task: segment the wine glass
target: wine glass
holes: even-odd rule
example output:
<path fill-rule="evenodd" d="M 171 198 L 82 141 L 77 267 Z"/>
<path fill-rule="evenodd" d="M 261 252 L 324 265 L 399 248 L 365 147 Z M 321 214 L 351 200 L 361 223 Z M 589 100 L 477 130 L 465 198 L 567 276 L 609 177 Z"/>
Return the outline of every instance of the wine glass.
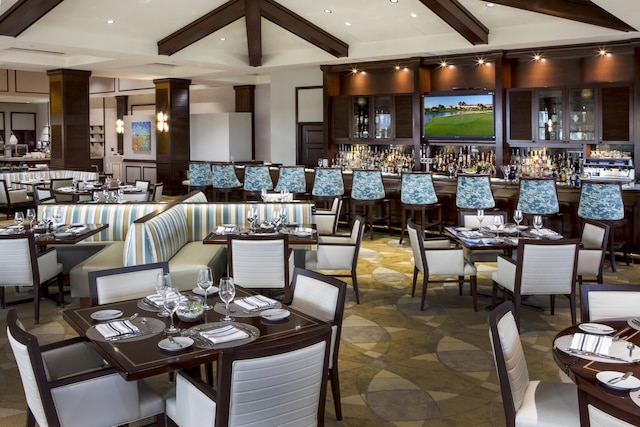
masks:
<path fill-rule="evenodd" d="M 18 226 L 18 230 L 21 234 L 24 230 L 23 224 L 24 220 L 24 213 L 21 211 L 16 211 L 14 214 L 14 220 L 15 224 Z"/>
<path fill-rule="evenodd" d="M 521 222 L 523 219 L 523 215 L 521 210 L 518 209 L 514 211 L 513 218 L 517 225 L 518 235 L 519 238 L 520 229 L 519 227 Z"/>
<path fill-rule="evenodd" d="M 478 209 L 476 215 L 479 225 L 479 230 L 482 229 L 482 223 L 484 219 L 484 210 L 482 209 Z"/>
<path fill-rule="evenodd" d="M 493 222 L 496 227 L 496 237 L 499 237 L 499 231 L 501 227 L 503 224 L 503 217 L 500 215 L 494 215 L 493 218 Z"/>
<path fill-rule="evenodd" d="M 264 203 L 265 200 L 266 201 L 268 193 L 267 189 L 266 188 L 262 188 L 261 191 L 261 197 Z"/>
<path fill-rule="evenodd" d="M 205 310 L 209 310 L 213 309 L 213 306 L 209 305 L 206 300 L 208 291 L 211 287 L 213 282 L 211 269 L 208 267 L 204 268 L 200 268 L 198 271 L 197 282 L 198 287 L 204 291 L 205 302 L 204 307 Z"/>
<path fill-rule="evenodd" d="M 162 305 L 162 309 L 156 314 L 160 317 L 169 317 L 170 313 L 164 305 L 165 295 L 167 291 L 171 286 L 171 282 L 170 275 L 161 273 L 157 275 L 157 279 L 155 287 L 157 295 L 161 296 L 163 301 Z"/>
<path fill-rule="evenodd" d="M 219 285 L 219 295 L 221 299 L 225 304 L 226 316 L 220 320 L 225 321 L 232 321 L 235 319 L 229 316 L 229 305 L 234 298 L 236 293 L 235 288 L 234 282 L 232 277 L 221 277 Z"/>
<path fill-rule="evenodd" d="M 534 228 L 539 232 L 537 233 L 540 237 L 540 231 L 539 231 L 542 227 L 543 223 L 542 220 L 542 216 L 538 215 L 535 215 L 533 219 L 533 222 Z"/>
<path fill-rule="evenodd" d="M 55 207 L 52 214 L 54 224 L 54 228 L 57 228 L 62 225 L 62 216 L 59 208 Z"/>
<path fill-rule="evenodd" d="M 257 210 L 255 207 L 251 207 L 248 212 L 247 219 L 249 223 L 250 228 L 255 228 L 255 221 L 257 220 L 258 216 Z"/>
<path fill-rule="evenodd" d="M 180 293 L 177 289 L 172 287 L 168 287 L 165 294 L 164 299 L 164 304 L 165 308 L 169 311 L 170 322 L 170 326 L 164 330 L 168 333 L 176 333 L 181 330 L 175 326 L 173 316 L 178 307 L 180 303 Z"/>
<path fill-rule="evenodd" d="M 33 222 L 36 216 L 35 213 L 35 209 L 31 208 L 28 208 L 26 212 L 26 217 L 29 221 L 29 225 L 31 229 L 33 226 Z"/>

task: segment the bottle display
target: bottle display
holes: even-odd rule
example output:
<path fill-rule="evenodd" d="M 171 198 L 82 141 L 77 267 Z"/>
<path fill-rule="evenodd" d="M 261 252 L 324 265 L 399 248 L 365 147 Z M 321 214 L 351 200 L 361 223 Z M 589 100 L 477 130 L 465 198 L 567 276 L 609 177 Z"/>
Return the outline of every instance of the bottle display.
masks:
<path fill-rule="evenodd" d="M 513 181 L 523 177 L 552 177 L 559 183 L 563 183 L 569 185 L 577 185 L 583 172 L 583 152 L 576 152 L 566 151 L 559 149 L 543 148 L 534 150 L 520 149 L 512 149 L 510 162 L 502 168 L 503 178 Z"/>
<path fill-rule="evenodd" d="M 423 157 L 427 157 L 427 151 L 434 151 L 434 157 L 431 163 L 431 170 L 434 174 L 438 174 L 453 177 L 460 173 L 473 173 L 488 174 L 494 176 L 496 172 L 495 165 L 495 153 L 493 149 L 488 147 L 463 146 L 457 147 L 450 146 L 430 148 L 423 148 Z"/>
<path fill-rule="evenodd" d="M 355 145 L 341 144 L 334 160 L 334 166 L 340 167 L 344 170 L 363 169 L 378 169 L 386 173 L 400 173 L 404 171 L 410 171 L 414 169 L 414 150 L 413 146 L 398 145 L 382 146 L 370 145 L 366 144 L 360 145 Z"/>

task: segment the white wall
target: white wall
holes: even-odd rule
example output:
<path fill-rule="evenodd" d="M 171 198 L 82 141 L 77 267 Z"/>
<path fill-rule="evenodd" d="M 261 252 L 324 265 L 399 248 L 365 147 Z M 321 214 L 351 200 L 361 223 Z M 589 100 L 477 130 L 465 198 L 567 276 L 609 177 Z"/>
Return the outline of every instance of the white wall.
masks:
<path fill-rule="evenodd" d="M 314 86 L 323 84 L 322 72 L 318 66 L 308 68 L 271 74 L 271 93 L 275 95 L 271 97 L 271 141 L 270 154 L 272 162 L 293 166 L 296 162 L 296 121 L 295 107 L 296 87 Z"/>
<path fill-rule="evenodd" d="M 218 113 L 216 114 L 190 114 L 190 154 L 191 160 L 200 161 L 238 161 L 250 159 L 251 155 L 251 113 Z"/>
<path fill-rule="evenodd" d="M 255 160 L 271 161 L 271 86 L 266 84 L 257 86 L 255 92 L 255 149 Z"/>

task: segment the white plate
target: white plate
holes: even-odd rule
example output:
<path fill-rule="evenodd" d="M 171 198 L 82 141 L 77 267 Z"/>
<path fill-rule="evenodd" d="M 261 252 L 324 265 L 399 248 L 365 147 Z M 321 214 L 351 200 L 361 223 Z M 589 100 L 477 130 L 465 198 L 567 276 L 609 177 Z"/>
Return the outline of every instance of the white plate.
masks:
<path fill-rule="evenodd" d="M 633 376 L 621 381 L 611 384 L 608 383 L 611 379 L 620 377 L 620 376 L 624 375 L 624 372 L 612 371 L 602 371 L 597 374 L 596 377 L 604 386 L 617 390 L 627 391 L 640 388 L 640 379 Z"/>
<path fill-rule="evenodd" d="M 596 323 L 583 323 L 579 325 L 579 329 L 590 334 L 603 335 L 609 334 L 615 331 L 615 329 L 607 325 L 600 324 Z"/>
<path fill-rule="evenodd" d="M 172 342 L 167 338 L 164 339 L 158 342 L 158 347 L 164 350 L 171 351 L 179 351 L 185 349 L 189 347 L 194 343 L 193 339 L 186 337 L 174 337 Z"/>
<path fill-rule="evenodd" d="M 21 226 L 17 225 L 10 225 L 6 227 L 9 229 L 17 229 Z"/>
<path fill-rule="evenodd" d="M 473 228 L 465 227 L 458 227 L 457 226 L 456 231 L 471 231 L 472 229 Z"/>
<path fill-rule="evenodd" d="M 73 233 L 69 232 L 58 232 L 53 235 L 57 238 L 65 238 L 72 237 L 73 235 Z"/>
<path fill-rule="evenodd" d="M 215 286 L 213 286 L 207 290 L 207 296 L 209 296 L 213 295 L 218 292 L 219 288 Z M 205 295 L 204 290 L 198 287 L 197 287 L 193 289 L 192 290 L 193 293 L 198 295 L 203 296 Z"/>
<path fill-rule="evenodd" d="M 95 320 L 99 321 L 103 321 L 110 320 L 118 318 L 122 316 L 123 312 L 119 310 L 100 310 L 95 312 L 91 313 L 90 317 Z"/>
<path fill-rule="evenodd" d="M 527 230 L 528 228 L 528 226 L 524 225 L 518 225 L 516 228 L 520 230 Z"/>
<path fill-rule="evenodd" d="M 636 330 L 640 330 L 640 318 L 629 318 L 627 322 L 630 327 Z"/>
<path fill-rule="evenodd" d="M 264 319 L 273 321 L 277 320 L 281 320 L 286 318 L 289 317 L 290 313 L 288 310 L 284 309 L 268 309 L 261 312 L 260 313 L 260 317 L 264 318 Z"/>
<path fill-rule="evenodd" d="M 560 240 L 564 237 L 562 235 L 558 234 L 553 234 L 555 235 L 551 235 L 543 236 L 546 238 L 550 240 Z"/>

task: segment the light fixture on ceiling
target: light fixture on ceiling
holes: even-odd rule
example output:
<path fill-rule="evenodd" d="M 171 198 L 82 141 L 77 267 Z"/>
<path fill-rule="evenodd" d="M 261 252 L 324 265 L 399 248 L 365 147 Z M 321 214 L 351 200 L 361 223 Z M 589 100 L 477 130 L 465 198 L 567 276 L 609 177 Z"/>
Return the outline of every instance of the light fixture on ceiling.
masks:
<path fill-rule="evenodd" d="M 409 15 L 413 18 L 416 18 L 418 15 L 416 13 L 412 13 Z"/>
<path fill-rule="evenodd" d="M 391 3 L 397 3 L 400 1 L 398 0 L 390 0 Z"/>
<path fill-rule="evenodd" d="M 442 60 L 440 63 L 440 67 L 442 68 L 446 68 L 450 66 L 450 64 L 448 64 L 446 60 Z"/>
<path fill-rule="evenodd" d="M 124 132 L 124 121 L 121 119 L 117 119 L 116 122 L 116 130 L 117 134 L 123 134 Z"/>
<path fill-rule="evenodd" d="M 486 7 L 491 8 L 495 6 L 495 3 L 489 2 L 487 4 L 486 2 Z"/>
<path fill-rule="evenodd" d="M 115 20 L 111 19 L 109 19 L 105 22 L 108 24 L 114 24 L 115 22 Z"/>
<path fill-rule="evenodd" d="M 351 23 L 347 21 L 346 23 L 345 21 L 345 25 L 347 26 L 351 26 L 352 24 Z"/>
<path fill-rule="evenodd" d="M 169 127 L 168 122 L 168 115 L 169 114 L 161 112 L 157 113 L 157 127 L 158 131 L 163 132 L 167 132 Z"/>
<path fill-rule="evenodd" d="M 482 66 L 486 64 L 486 62 L 484 58 L 481 57 L 476 60 L 478 61 L 476 61 L 478 65 Z"/>
<path fill-rule="evenodd" d="M 328 9 L 324 9 L 324 12 L 328 14 L 331 14 L 332 12 L 332 10 Z"/>
<path fill-rule="evenodd" d="M 610 56 L 611 54 L 606 48 L 602 47 L 598 50 L 598 54 L 601 56 Z"/>
<path fill-rule="evenodd" d="M 533 54 L 533 60 L 537 62 L 544 62 L 545 60 L 545 58 L 538 52 L 537 52 Z"/>
<path fill-rule="evenodd" d="M 220 37 L 220 39 L 219 40 L 223 42 L 226 41 L 226 37 Z"/>

